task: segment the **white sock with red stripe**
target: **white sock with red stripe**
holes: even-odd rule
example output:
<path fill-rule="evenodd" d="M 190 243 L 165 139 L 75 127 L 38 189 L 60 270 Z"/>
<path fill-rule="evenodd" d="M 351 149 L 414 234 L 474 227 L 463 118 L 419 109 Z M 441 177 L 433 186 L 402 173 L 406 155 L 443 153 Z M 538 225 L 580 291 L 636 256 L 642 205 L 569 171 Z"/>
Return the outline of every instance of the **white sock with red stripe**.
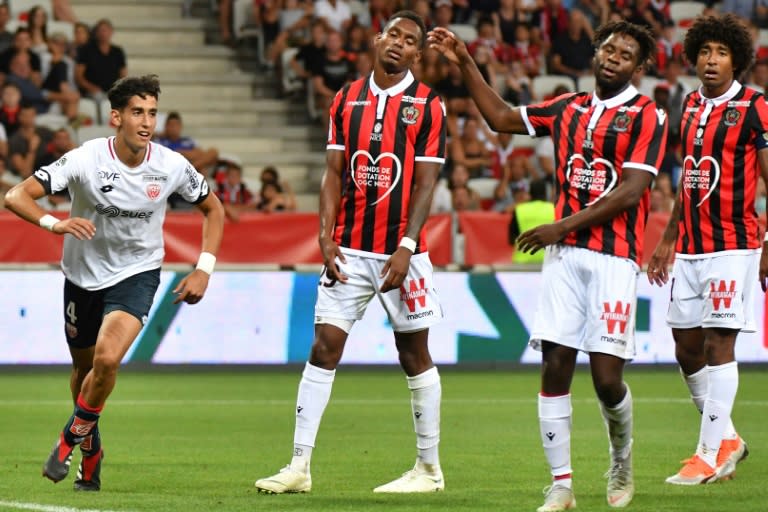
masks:
<path fill-rule="evenodd" d="M 572 484 L 571 474 L 572 476 L 570 445 L 571 417 L 572 417 L 571 394 L 556 396 L 547 396 L 538 394 L 538 410 L 541 438 L 546 458 L 550 466 L 554 481 L 559 485 L 571 488 Z"/>

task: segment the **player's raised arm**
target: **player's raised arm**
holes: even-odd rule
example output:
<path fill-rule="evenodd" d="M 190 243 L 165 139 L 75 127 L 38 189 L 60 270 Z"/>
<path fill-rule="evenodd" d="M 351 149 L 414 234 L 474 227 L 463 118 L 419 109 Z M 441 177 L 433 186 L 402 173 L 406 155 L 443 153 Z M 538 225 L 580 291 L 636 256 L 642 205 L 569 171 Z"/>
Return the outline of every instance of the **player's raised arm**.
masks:
<path fill-rule="evenodd" d="M 452 32 L 444 28 L 438 27 L 428 33 L 428 43 L 429 47 L 438 51 L 451 62 L 459 66 L 465 83 L 473 99 L 492 130 L 502 132 L 528 134 L 520 109 L 510 107 L 484 79 L 463 41 L 459 40 Z"/>
<path fill-rule="evenodd" d="M 22 182 L 14 186 L 5 196 L 5 207 L 24 220 L 57 234 L 71 234 L 79 240 L 92 239 L 96 231 L 95 227 L 91 221 L 78 217 L 60 220 L 49 214 L 37 204 L 36 200 L 46 195 L 46 190 L 43 185 L 35 176 L 31 176 Z"/>

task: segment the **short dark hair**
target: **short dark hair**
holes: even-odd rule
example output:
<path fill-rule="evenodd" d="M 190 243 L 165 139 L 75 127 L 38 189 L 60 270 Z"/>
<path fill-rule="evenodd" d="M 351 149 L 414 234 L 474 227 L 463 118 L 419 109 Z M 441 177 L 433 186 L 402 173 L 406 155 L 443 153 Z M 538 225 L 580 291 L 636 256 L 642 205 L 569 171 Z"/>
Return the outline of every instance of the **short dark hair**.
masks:
<path fill-rule="evenodd" d="M 593 45 L 597 50 L 612 34 L 621 34 L 629 36 L 636 40 L 639 46 L 638 59 L 637 65 L 648 66 L 654 59 L 656 48 L 656 42 L 655 38 L 648 28 L 625 21 L 608 22 L 596 30 L 593 39 Z"/>
<path fill-rule="evenodd" d="M 727 14 L 720 16 L 698 16 L 684 38 L 684 53 L 690 64 L 695 65 L 701 47 L 708 42 L 719 42 L 730 48 L 735 80 L 739 78 L 750 66 L 754 58 L 754 50 L 751 37 L 747 28 L 741 20 L 732 14 Z"/>
<path fill-rule="evenodd" d="M 114 83 L 107 93 L 110 103 L 111 108 L 115 110 L 121 110 L 126 107 L 133 96 L 140 96 L 143 100 L 148 96 L 158 99 L 160 92 L 160 87 L 159 80 L 157 75 L 152 74 L 139 77 L 125 77 L 118 80 Z"/>
<path fill-rule="evenodd" d="M 176 120 L 182 123 L 182 119 L 180 113 L 176 111 L 172 111 L 167 114 L 166 119 L 166 123 L 167 121 Z"/>
<path fill-rule="evenodd" d="M 548 183 L 546 179 L 538 179 L 531 182 L 529 187 L 529 191 L 532 200 L 541 200 L 546 201 L 548 193 Z"/>
<path fill-rule="evenodd" d="M 426 26 L 422 18 L 416 12 L 409 10 L 401 10 L 392 15 L 382 31 L 386 31 L 388 27 L 392 25 L 397 19 L 407 19 L 412 21 L 419 27 L 421 34 L 419 45 L 420 48 L 423 48 L 426 42 Z"/>

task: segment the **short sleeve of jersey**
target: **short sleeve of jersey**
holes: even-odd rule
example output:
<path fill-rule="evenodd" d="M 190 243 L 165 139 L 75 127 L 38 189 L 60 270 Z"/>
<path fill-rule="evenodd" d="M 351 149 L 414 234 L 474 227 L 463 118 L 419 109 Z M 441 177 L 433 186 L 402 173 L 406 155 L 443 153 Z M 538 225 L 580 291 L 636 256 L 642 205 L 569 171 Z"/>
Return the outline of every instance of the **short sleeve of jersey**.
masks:
<path fill-rule="evenodd" d="M 424 117 L 415 144 L 415 160 L 433 162 L 442 164 L 445 160 L 446 132 L 446 109 L 444 104 L 438 96 L 434 96 L 425 108 Z"/>
<path fill-rule="evenodd" d="M 77 148 L 72 150 L 51 164 L 42 167 L 35 171 L 33 175 L 38 182 L 43 186 L 47 195 L 65 190 L 71 182 L 76 182 L 82 179 L 86 161 L 86 156 L 83 148 Z"/>
<path fill-rule="evenodd" d="M 558 116 L 566 107 L 575 94 L 569 93 L 538 104 L 530 105 L 521 108 L 521 113 L 530 136 L 535 137 L 550 135 L 553 130 L 553 126 Z"/>
<path fill-rule="evenodd" d="M 184 167 L 175 192 L 182 196 L 185 200 L 193 204 L 198 204 L 204 200 L 208 196 L 210 192 L 208 184 L 204 176 L 197 171 L 186 159 L 182 159 Z"/>
<path fill-rule="evenodd" d="M 623 164 L 623 168 L 633 168 L 650 172 L 656 176 L 665 152 L 668 129 L 668 117 L 665 111 L 656 107 L 656 103 L 648 103 L 639 114 L 632 126 L 631 141 Z"/>
<path fill-rule="evenodd" d="M 346 145 L 343 130 L 343 100 L 349 87 L 345 87 L 337 92 L 329 111 L 329 119 L 330 117 L 327 146 L 327 149 L 344 150 Z"/>
<path fill-rule="evenodd" d="M 755 143 L 757 151 L 768 148 L 768 104 L 765 97 L 762 95 L 757 95 L 752 103 L 753 116 L 751 117 L 753 125 L 751 127 L 752 132 L 755 133 Z"/>

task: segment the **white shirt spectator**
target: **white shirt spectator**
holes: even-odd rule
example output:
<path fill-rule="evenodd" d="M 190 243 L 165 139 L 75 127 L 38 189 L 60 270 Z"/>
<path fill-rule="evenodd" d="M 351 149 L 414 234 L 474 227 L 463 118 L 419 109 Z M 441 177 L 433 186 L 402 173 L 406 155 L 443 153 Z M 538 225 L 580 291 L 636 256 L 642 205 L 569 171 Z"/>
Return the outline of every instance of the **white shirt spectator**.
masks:
<path fill-rule="evenodd" d="M 315 3 L 314 10 L 316 18 L 324 18 L 331 27 L 338 32 L 342 32 L 344 23 L 352 17 L 350 6 L 343 0 L 336 0 L 335 8 L 328 0 L 320 0 Z"/>

